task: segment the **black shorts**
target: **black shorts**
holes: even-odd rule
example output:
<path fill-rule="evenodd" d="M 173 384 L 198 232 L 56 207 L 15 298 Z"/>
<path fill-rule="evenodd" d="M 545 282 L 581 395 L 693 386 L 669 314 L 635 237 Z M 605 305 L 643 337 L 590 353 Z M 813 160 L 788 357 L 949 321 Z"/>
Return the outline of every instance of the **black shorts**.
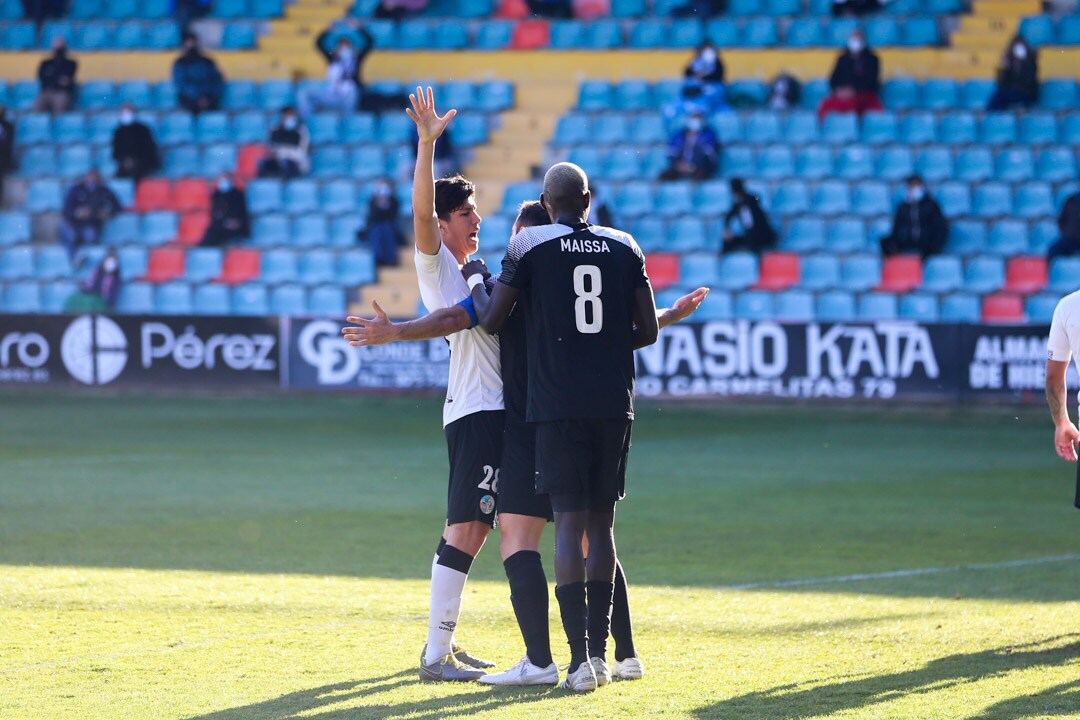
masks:
<path fill-rule="evenodd" d="M 445 427 L 450 467 L 447 512 L 447 524 L 479 521 L 493 526 L 495 521 L 505 412 L 500 410 L 477 412 L 456 420 Z"/>
<path fill-rule="evenodd" d="M 500 513 L 516 514 L 552 520 L 553 516 L 550 499 L 547 494 L 536 494 L 536 426 L 526 422 L 518 416 L 508 412 L 506 417 L 499 489 L 498 508 Z"/>
<path fill-rule="evenodd" d="M 631 420 L 584 419 L 537 423 L 537 491 L 550 494 L 554 511 L 565 512 L 588 510 L 599 512 L 610 512 L 614 510 L 616 502 L 624 497 L 626 468 L 631 442 Z"/>

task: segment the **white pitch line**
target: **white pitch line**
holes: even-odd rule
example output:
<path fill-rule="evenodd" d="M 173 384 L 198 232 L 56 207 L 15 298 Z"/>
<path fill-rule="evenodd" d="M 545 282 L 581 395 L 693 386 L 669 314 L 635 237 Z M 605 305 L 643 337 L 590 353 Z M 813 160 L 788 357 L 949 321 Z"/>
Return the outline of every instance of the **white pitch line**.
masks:
<path fill-rule="evenodd" d="M 828 577 L 801 579 L 722 586 L 721 590 L 739 590 L 778 589 L 790 587 L 809 586 L 917 576 L 969 571 L 1000 569 L 1080 560 L 1080 554 L 1067 554 L 1010 561 L 941 567 L 933 567 Z"/>

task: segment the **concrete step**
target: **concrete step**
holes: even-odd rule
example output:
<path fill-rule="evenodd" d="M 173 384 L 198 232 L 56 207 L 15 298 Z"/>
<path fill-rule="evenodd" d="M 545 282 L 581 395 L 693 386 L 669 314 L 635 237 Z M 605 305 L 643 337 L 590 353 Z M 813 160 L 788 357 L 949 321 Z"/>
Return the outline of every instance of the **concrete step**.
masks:
<path fill-rule="evenodd" d="M 371 302 L 375 299 L 388 315 L 393 318 L 410 318 L 415 317 L 420 298 L 419 288 L 415 268 L 412 257 L 414 251 L 411 245 L 400 250 L 399 255 L 399 267 L 380 268 L 378 283 L 360 288 L 359 301 L 349 306 L 349 313 L 367 317 L 372 314 Z"/>
<path fill-rule="evenodd" d="M 1042 12 L 1042 0 L 975 0 L 973 4 L 973 14 L 983 16 L 1008 17 L 1018 18 L 1030 15 L 1036 15 Z"/>
<path fill-rule="evenodd" d="M 960 34 L 970 34 L 977 33 L 988 34 L 995 33 L 999 34 L 1004 33 L 1011 35 L 1015 33 L 1019 25 L 1019 18 L 1011 17 L 965 15 L 961 17 L 959 29 L 953 34 L 953 38 Z"/>
<path fill-rule="evenodd" d="M 996 33 L 962 34 L 958 33 L 953 35 L 951 42 L 952 47 L 959 50 L 990 51 L 995 51 L 1000 55 L 1013 37 L 1013 33 Z"/>
<path fill-rule="evenodd" d="M 578 92 L 576 83 L 567 83 L 565 84 L 556 84 L 530 85 L 520 88 L 516 98 L 518 110 L 527 111 L 537 111 L 544 114 L 561 114 L 576 101 Z"/>
<path fill-rule="evenodd" d="M 494 132 L 534 136 L 539 135 L 543 136 L 545 141 L 553 135 L 559 117 L 559 113 L 528 112 L 517 110 L 513 110 L 499 115 L 499 127 Z"/>
<path fill-rule="evenodd" d="M 331 22 L 344 18 L 345 10 L 341 7 L 329 5 L 306 5 L 297 4 L 286 7 L 285 14 L 287 19 L 313 23 L 321 23 L 328 26 Z"/>

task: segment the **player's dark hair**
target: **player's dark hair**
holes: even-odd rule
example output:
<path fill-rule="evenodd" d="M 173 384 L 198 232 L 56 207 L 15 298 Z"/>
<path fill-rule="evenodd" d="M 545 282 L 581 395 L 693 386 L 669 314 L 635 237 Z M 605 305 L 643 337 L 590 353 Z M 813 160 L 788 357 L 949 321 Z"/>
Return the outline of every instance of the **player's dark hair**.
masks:
<path fill-rule="evenodd" d="M 538 200 L 530 200 L 521 203 L 519 207 L 516 223 L 520 228 L 548 225 L 552 223 L 547 212 Z"/>
<path fill-rule="evenodd" d="M 449 221 L 451 214 L 460 209 L 466 204 L 469 198 L 475 194 L 475 185 L 459 174 L 451 177 L 437 180 L 435 184 L 435 207 L 438 218 L 445 221 Z"/>

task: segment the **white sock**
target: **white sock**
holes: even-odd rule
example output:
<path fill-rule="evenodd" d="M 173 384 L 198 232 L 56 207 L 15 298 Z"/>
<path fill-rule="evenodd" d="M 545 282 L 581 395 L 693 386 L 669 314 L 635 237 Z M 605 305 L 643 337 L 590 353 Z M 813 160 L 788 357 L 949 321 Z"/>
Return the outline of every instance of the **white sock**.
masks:
<path fill-rule="evenodd" d="M 451 653 L 454 633 L 459 617 L 463 591 L 468 575 L 435 562 L 432 567 L 429 629 L 425 664 L 430 664 Z"/>

